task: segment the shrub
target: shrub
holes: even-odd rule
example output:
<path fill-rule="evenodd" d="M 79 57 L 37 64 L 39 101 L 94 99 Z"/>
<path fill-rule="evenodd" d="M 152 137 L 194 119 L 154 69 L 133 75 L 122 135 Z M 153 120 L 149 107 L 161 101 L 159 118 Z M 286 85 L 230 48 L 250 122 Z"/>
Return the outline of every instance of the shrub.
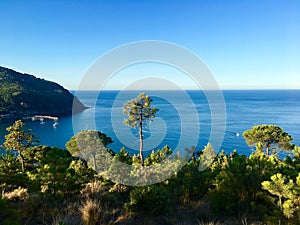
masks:
<path fill-rule="evenodd" d="M 19 216 L 15 210 L 9 207 L 9 206 L 6 199 L 3 199 L 0 195 L 0 224 L 5 225 L 16 225 L 20 224 L 18 220 L 20 218 L 18 218 Z"/>
<path fill-rule="evenodd" d="M 125 204 L 125 208 L 129 213 L 136 214 L 140 213 L 143 214 L 161 215 L 166 213 L 168 209 L 168 194 L 165 188 L 162 187 L 157 185 L 149 185 L 151 186 L 147 186 L 137 187 L 130 192 L 130 201 Z"/>

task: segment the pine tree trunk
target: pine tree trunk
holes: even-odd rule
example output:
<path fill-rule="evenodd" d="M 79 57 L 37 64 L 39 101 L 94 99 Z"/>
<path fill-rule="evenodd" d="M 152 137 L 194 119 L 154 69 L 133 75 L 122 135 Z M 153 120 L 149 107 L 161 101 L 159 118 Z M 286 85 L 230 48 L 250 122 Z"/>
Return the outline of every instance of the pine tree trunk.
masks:
<path fill-rule="evenodd" d="M 19 152 L 19 156 L 21 160 L 22 172 L 26 172 L 25 171 L 24 158 L 23 157 L 21 153 L 22 152 Z"/>
<path fill-rule="evenodd" d="M 267 144 L 266 149 L 266 155 L 268 158 L 269 154 L 269 146 L 270 148 L 269 144 Z"/>
<path fill-rule="evenodd" d="M 143 137 L 142 124 L 142 120 L 143 122 L 142 117 L 142 111 L 140 114 L 140 125 L 139 130 L 140 146 L 140 156 L 142 168 L 144 165 L 143 150 Z"/>

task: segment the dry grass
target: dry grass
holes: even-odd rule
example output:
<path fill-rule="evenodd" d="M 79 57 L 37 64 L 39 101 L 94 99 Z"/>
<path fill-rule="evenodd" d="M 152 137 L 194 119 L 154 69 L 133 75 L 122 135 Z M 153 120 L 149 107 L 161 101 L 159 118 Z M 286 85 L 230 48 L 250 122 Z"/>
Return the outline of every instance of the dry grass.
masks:
<path fill-rule="evenodd" d="M 76 202 L 77 203 L 72 203 L 64 202 L 63 206 L 64 205 L 65 206 L 54 218 L 53 216 L 53 220 L 52 225 L 82 225 L 81 220 L 81 215 L 78 209 L 81 206 Z"/>
<path fill-rule="evenodd" d="M 262 225 L 262 223 L 258 222 L 247 222 L 249 221 L 245 218 L 243 219 L 228 220 L 224 222 L 217 221 L 213 221 L 203 222 L 204 221 L 198 222 L 198 224 L 196 225 Z"/>
<path fill-rule="evenodd" d="M 225 225 L 225 224 L 218 221 L 212 221 L 208 222 L 198 222 L 198 225 Z"/>
<path fill-rule="evenodd" d="M 101 192 L 102 188 L 101 181 L 92 181 L 94 182 L 87 183 L 85 186 L 81 191 L 81 196 L 85 198 L 92 198 L 96 196 Z"/>
<path fill-rule="evenodd" d="M 28 199 L 29 196 L 28 191 L 29 190 L 19 187 L 20 188 L 16 189 L 11 192 L 2 193 L 2 195 L 3 197 L 8 199 L 9 200 L 13 201 L 24 200 Z"/>
<path fill-rule="evenodd" d="M 101 207 L 101 203 L 98 201 L 92 200 L 90 199 L 85 202 L 84 202 L 80 209 L 82 221 L 85 225 L 93 225 L 100 224 L 101 216 L 101 211 L 102 213 Z"/>

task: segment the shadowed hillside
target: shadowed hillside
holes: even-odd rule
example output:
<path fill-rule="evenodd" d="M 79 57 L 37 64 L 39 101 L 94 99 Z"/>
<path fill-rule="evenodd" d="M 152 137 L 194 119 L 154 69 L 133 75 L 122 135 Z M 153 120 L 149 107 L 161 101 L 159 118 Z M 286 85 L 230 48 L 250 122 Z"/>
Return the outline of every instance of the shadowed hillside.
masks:
<path fill-rule="evenodd" d="M 57 116 L 70 115 L 72 112 L 73 101 L 76 107 L 74 112 L 80 112 L 86 108 L 82 103 L 67 90 L 58 84 L 53 82 L 38 78 L 32 75 L 24 74 L 15 71 L 7 68 L 0 67 L 0 115 L 13 118 L 39 114 Z"/>

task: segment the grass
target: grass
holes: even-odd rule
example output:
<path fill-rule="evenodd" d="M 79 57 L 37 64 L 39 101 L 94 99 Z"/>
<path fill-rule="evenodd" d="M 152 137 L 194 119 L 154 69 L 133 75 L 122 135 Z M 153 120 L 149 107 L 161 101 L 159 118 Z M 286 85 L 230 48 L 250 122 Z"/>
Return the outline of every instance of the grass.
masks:
<path fill-rule="evenodd" d="M 100 202 L 95 200 L 90 199 L 83 203 L 79 210 L 80 210 L 81 214 L 82 222 L 83 220 L 84 225 L 93 225 L 100 224 L 102 223 L 98 223 L 101 219 L 102 208 Z"/>
<path fill-rule="evenodd" d="M 16 189 L 11 192 L 3 192 L 2 195 L 3 198 L 7 198 L 7 199 L 12 201 L 25 200 L 29 198 L 28 189 L 23 188 L 19 187 L 20 188 Z"/>

